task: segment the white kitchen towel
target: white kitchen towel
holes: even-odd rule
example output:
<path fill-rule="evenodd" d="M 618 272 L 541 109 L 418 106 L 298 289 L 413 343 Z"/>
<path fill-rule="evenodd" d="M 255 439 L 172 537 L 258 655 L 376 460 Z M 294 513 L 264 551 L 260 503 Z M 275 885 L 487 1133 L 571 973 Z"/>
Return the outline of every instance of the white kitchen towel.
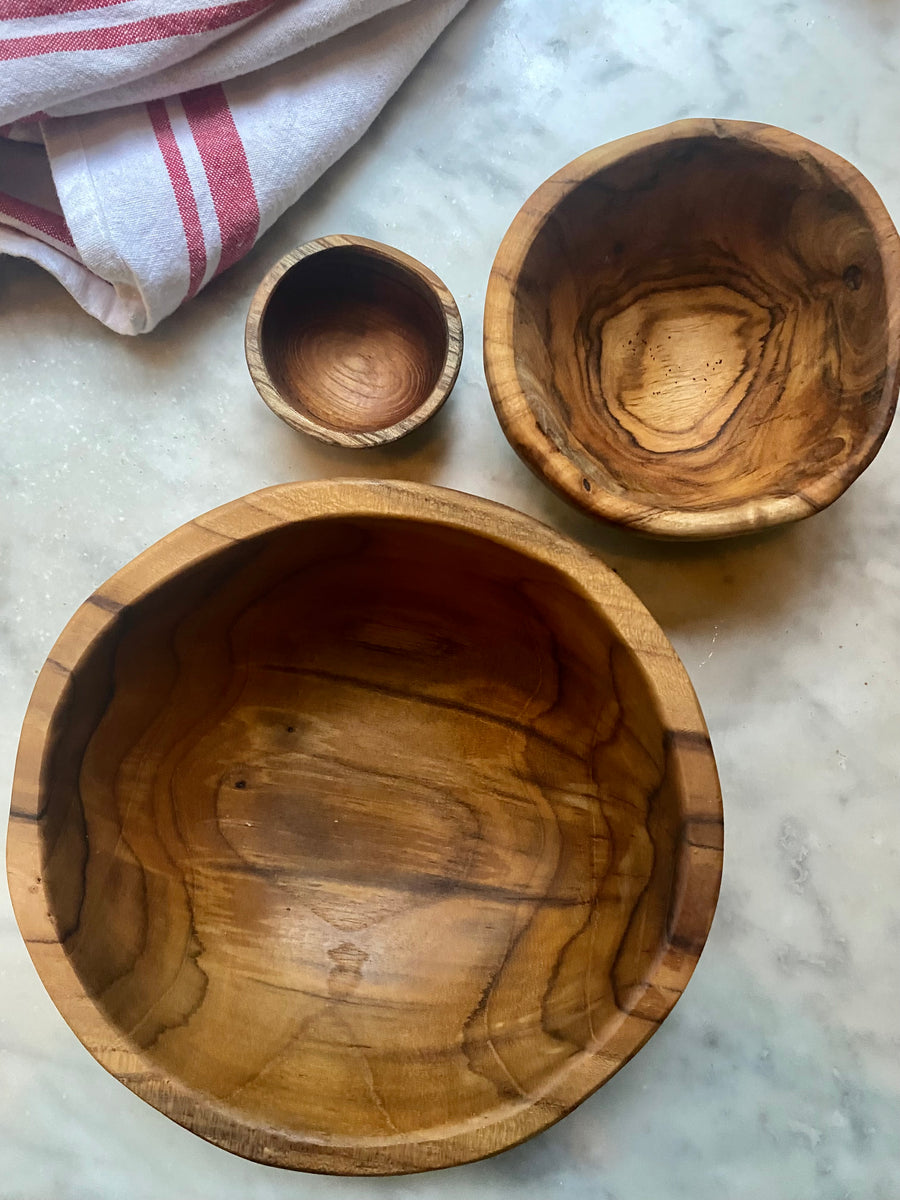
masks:
<path fill-rule="evenodd" d="M 245 0 L 201 6 L 181 0 L 163 6 L 140 0 L 0 0 L 0 211 L 0 252 L 30 257 L 52 272 L 85 309 L 119 333 L 145 333 L 236 260 L 362 133 L 465 0 Z"/>

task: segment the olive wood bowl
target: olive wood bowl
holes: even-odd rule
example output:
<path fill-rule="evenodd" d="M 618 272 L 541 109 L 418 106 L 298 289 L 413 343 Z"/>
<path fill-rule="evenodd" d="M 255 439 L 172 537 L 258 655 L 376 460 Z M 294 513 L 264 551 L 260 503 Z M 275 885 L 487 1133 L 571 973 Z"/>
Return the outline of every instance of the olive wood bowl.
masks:
<path fill-rule="evenodd" d="M 831 504 L 873 460 L 889 428 L 897 400 L 900 350 L 900 246 L 892 221 L 874 189 L 854 167 L 827 150 L 781 128 L 731 121 L 687 120 L 619 140 L 583 155 L 551 178 L 526 202 L 504 238 L 490 275 L 484 325 L 485 368 L 495 409 L 510 443 L 542 479 L 586 512 L 643 533 L 695 539 L 728 536 L 805 517 Z"/>
<path fill-rule="evenodd" d="M 451 392 L 460 368 L 463 341 L 461 319 L 454 299 L 440 279 L 420 262 L 396 249 L 360 237 L 335 235 L 312 240 L 284 256 L 264 277 L 252 299 L 246 324 L 245 349 L 250 375 L 265 404 L 291 426 L 324 442 L 353 448 L 381 445 L 400 439 L 435 414 Z"/>
<path fill-rule="evenodd" d="M 230 503 L 173 532 L 112 577 L 72 617 L 39 675 L 20 738 L 8 839 L 8 874 L 17 921 L 37 970 L 63 1017 L 98 1061 L 141 1098 L 208 1141 L 261 1163 L 335 1174 L 391 1174 L 449 1166 L 499 1152 L 556 1122 L 619 1069 L 657 1029 L 682 993 L 697 962 L 713 917 L 722 866 L 722 810 L 712 750 L 695 693 L 670 643 L 628 587 L 588 551 L 527 517 L 490 502 L 425 485 L 347 481 L 284 485 Z"/>

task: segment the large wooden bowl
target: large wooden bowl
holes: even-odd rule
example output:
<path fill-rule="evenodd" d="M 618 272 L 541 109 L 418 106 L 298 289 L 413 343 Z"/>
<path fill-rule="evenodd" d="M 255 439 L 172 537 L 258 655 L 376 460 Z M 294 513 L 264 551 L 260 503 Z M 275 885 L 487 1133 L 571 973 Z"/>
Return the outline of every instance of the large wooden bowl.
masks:
<path fill-rule="evenodd" d="M 496 412 L 513 447 L 546 482 L 587 512 L 647 534 L 707 539 L 803 518 L 832 503 L 875 457 L 890 424 L 897 399 L 900 347 L 900 242 L 876 190 L 855 169 L 833 153 L 782 129 L 738 122 L 691 119 L 623 139 L 583 155 L 546 182 L 527 202 L 504 237 L 491 274 L 485 311 L 485 367 Z"/>
<path fill-rule="evenodd" d="M 630 590 L 594 556 L 531 519 L 492 503 L 425 485 L 343 482 L 288 485 L 262 491 L 196 519 L 138 557 L 92 596 L 68 623 L 39 676 L 21 736 L 8 841 L 9 879 L 17 920 L 39 973 L 66 1021 L 101 1064 L 161 1112 L 222 1147 L 261 1162 L 334 1174 L 401 1173 L 457 1164 L 502 1150 L 556 1121 L 612 1075 L 653 1033 L 681 995 L 706 940 L 721 878 L 722 812 L 712 751 L 694 691 L 669 642 Z"/>

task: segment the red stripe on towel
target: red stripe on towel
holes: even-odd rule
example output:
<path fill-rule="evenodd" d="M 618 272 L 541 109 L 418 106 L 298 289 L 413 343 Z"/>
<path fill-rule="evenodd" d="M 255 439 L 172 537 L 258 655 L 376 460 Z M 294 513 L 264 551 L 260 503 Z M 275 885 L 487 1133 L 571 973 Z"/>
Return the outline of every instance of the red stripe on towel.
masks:
<path fill-rule="evenodd" d="M 22 19 L 60 15 L 75 11 L 82 11 L 121 4 L 126 0 L 0 0 L 0 20 Z"/>
<path fill-rule="evenodd" d="M 189 266 L 189 285 L 186 298 L 192 297 L 200 287 L 206 270 L 207 260 L 205 241 L 195 196 L 183 158 L 175 136 L 164 100 L 154 100 L 147 104 L 148 113 L 172 186 L 184 230 L 187 246 Z"/>
<path fill-rule="evenodd" d="M 225 270 L 244 255 L 254 243 L 259 228 L 260 212 L 245 150 L 236 126 L 223 87 L 217 84 L 184 93 L 181 99 L 207 178 L 220 230 L 222 251 L 216 274 Z"/>
<path fill-rule="evenodd" d="M 176 13 L 163 14 L 138 21 L 83 30 L 76 30 L 0 40 L 0 62 L 59 52 L 103 50 L 135 45 L 175 37 L 192 36 L 209 32 L 245 20 L 272 5 L 278 0 L 240 0 L 240 2 Z"/>
<path fill-rule="evenodd" d="M 66 222 L 63 216 L 30 203 L 0 192 L 0 213 L 47 236 L 58 242 L 74 249 L 75 244 Z"/>

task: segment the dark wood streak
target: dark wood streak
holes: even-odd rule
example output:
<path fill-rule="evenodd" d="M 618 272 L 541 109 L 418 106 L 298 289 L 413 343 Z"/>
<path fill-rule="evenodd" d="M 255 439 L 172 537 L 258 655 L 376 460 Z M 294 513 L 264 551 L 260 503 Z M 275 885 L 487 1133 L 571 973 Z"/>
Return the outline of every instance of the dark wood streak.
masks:
<path fill-rule="evenodd" d="M 709 735 L 705 731 L 697 730 L 669 729 L 664 734 L 667 745 L 674 744 L 684 746 L 694 746 L 704 750 L 711 750 L 711 741 Z"/>
<path fill-rule="evenodd" d="M 381 683 L 332 672 L 279 664 L 265 663 L 264 669 L 317 678 L 326 681 L 339 683 L 418 704 L 444 709 L 491 723 L 517 734 L 525 734 L 545 742 L 564 756 L 578 758 L 565 743 L 540 732 L 531 725 L 478 707 L 457 702 L 407 687 L 391 687 Z M 396 653 L 389 649 L 387 653 Z"/>
<path fill-rule="evenodd" d="M 93 1053 L 133 1090 L 189 1128 L 242 1155 L 288 1166 L 363 1174 L 423 1169 L 491 1154 L 562 1116 L 638 1050 L 681 993 L 699 949 L 689 854 L 711 855 L 721 811 L 710 747 L 675 654 L 622 583 L 583 551 L 496 506 L 413 485 L 295 485 L 211 515 L 129 567 L 107 587 L 124 601 L 97 633 L 97 615 L 81 610 L 64 636 L 71 675 L 45 678 L 40 759 L 22 749 L 10 833 L 11 890 L 29 947 L 71 990 L 53 997 Z M 23 797 L 34 795 L 40 818 L 27 820 Z M 365 500 L 340 515 L 343 495 Z M 670 929 L 692 950 L 676 955 Z"/>
<path fill-rule="evenodd" d="M 96 592 L 88 598 L 88 603 L 106 612 L 113 614 L 117 614 L 122 611 L 123 605 L 101 592 Z"/>
<path fill-rule="evenodd" d="M 698 849 L 710 849 L 721 850 L 720 839 L 708 842 L 704 842 L 684 837 L 682 840 L 685 845 Z"/>
<path fill-rule="evenodd" d="M 10 819 L 29 823 L 30 824 L 35 824 L 39 823 L 44 815 L 46 815 L 46 810 L 42 811 L 27 811 L 19 809 L 14 806 L 10 808 Z"/>

